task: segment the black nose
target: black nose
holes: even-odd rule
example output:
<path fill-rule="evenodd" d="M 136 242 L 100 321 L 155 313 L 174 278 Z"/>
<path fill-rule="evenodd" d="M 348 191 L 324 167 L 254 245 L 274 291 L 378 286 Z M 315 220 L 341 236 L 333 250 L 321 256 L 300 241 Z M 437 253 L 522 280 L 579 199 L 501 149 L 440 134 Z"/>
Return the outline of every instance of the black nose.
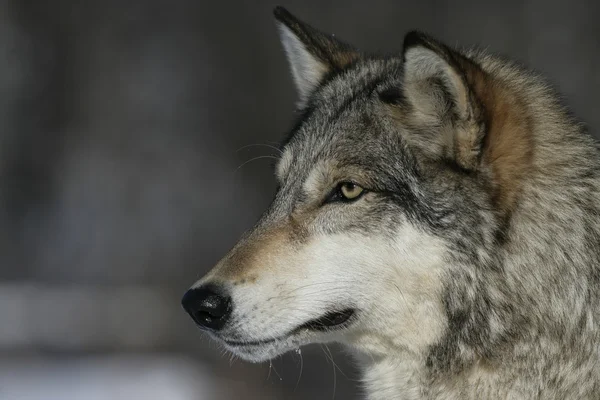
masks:
<path fill-rule="evenodd" d="M 213 285 L 208 285 L 188 290 L 184 295 L 182 299 L 182 305 L 185 310 L 200 327 L 217 331 L 223 327 L 231 313 L 231 298 L 220 293 L 224 292 Z"/>

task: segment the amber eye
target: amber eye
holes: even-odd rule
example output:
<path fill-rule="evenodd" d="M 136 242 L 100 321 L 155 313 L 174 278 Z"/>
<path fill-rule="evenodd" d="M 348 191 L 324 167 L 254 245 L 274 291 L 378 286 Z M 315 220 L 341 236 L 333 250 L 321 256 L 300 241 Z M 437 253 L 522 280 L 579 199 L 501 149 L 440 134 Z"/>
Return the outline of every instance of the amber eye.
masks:
<path fill-rule="evenodd" d="M 364 189 L 361 187 L 353 183 L 349 182 L 345 182 L 341 184 L 340 183 L 339 189 L 340 193 L 343 197 L 344 199 L 348 200 L 352 200 L 356 199 L 363 193 Z"/>
<path fill-rule="evenodd" d="M 352 202 L 358 200 L 366 191 L 364 188 L 352 182 L 341 182 L 335 187 L 324 202 L 324 204 L 332 203 L 337 202 Z"/>

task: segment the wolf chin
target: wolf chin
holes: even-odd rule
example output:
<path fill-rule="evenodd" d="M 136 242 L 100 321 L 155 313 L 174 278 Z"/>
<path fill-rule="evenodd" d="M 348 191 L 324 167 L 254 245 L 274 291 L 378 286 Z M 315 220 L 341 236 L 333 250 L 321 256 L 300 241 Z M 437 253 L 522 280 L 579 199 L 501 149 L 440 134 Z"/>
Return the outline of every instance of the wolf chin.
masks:
<path fill-rule="evenodd" d="M 417 31 L 406 34 L 401 55 L 383 56 L 367 54 L 298 20 L 283 8 L 276 8 L 275 15 L 298 94 L 299 118 L 283 144 L 276 170 L 278 189 L 273 202 L 260 220 L 206 276 L 192 286 L 181 302 L 194 321 L 234 354 L 253 362 L 264 361 L 305 344 L 337 341 L 351 348 L 362 368 L 364 386 L 368 399 L 600 399 L 600 162 L 597 144 L 560 102 L 558 96 L 541 78 L 514 63 L 482 51 L 451 48 Z"/>

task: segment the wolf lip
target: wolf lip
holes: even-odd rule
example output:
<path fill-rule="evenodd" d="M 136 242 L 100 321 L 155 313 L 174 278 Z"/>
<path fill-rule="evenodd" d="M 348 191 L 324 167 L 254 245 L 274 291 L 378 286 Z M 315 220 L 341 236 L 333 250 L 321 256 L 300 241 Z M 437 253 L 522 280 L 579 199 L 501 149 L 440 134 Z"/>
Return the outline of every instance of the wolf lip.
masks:
<path fill-rule="evenodd" d="M 297 330 L 308 329 L 316 331 L 326 331 L 332 328 L 337 327 L 347 322 L 355 313 L 354 309 L 347 309 L 337 312 L 330 312 L 317 319 L 311 320 L 297 328 Z"/>
<path fill-rule="evenodd" d="M 267 339 L 269 340 L 248 341 L 239 341 L 227 340 L 223 340 L 226 344 L 235 347 L 255 346 L 259 346 L 275 342 L 278 340 L 276 339 Z"/>
<path fill-rule="evenodd" d="M 233 347 L 237 347 L 260 346 L 270 344 L 287 338 L 295 334 L 304 330 L 308 330 L 324 332 L 345 326 L 355 313 L 355 309 L 346 309 L 338 312 L 329 312 L 318 318 L 307 322 L 299 326 L 287 334 L 277 338 L 251 341 L 245 341 L 221 339 L 225 343 Z"/>

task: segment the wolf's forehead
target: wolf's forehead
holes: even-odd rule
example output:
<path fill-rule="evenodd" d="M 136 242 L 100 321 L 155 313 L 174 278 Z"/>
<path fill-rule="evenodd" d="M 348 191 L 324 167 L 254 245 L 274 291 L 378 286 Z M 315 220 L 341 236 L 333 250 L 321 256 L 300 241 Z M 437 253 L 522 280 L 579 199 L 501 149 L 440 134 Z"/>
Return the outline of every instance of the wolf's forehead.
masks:
<path fill-rule="evenodd" d="M 386 59 L 380 58 L 364 59 L 326 81 L 315 91 L 313 98 L 315 105 L 326 108 L 330 105 L 336 108 L 362 96 L 367 96 L 389 80 L 394 80 L 400 77 L 402 72 L 401 60 L 393 58 Z"/>
<path fill-rule="evenodd" d="M 303 181 L 317 167 L 321 165 L 326 161 L 328 165 L 335 161 L 339 162 L 341 157 L 348 158 L 352 153 L 356 142 L 350 133 L 351 129 L 360 130 L 349 121 L 339 121 L 335 123 L 331 123 L 311 124 L 305 128 L 306 132 L 299 132 L 296 137 L 283 147 L 280 159 L 276 167 L 276 174 L 280 182 L 293 177 L 296 180 Z"/>
<path fill-rule="evenodd" d="M 306 177 L 322 158 L 332 159 L 342 152 L 346 156 L 355 152 L 373 139 L 370 131 L 378 130 L 376 124 L 371 123 L 378 118 L 373 115 L 376 111 L 379 91 L 389 86 L 391 82 L 396 82 L 402 68 L 398 59 L 373 59 L 365 60 L 330 79 L 317 89 L 298 123 L 282 146 L 282 154 L 275 173 L 281 182 L 292 174 L 297 180 L 301 176 Z"/>

